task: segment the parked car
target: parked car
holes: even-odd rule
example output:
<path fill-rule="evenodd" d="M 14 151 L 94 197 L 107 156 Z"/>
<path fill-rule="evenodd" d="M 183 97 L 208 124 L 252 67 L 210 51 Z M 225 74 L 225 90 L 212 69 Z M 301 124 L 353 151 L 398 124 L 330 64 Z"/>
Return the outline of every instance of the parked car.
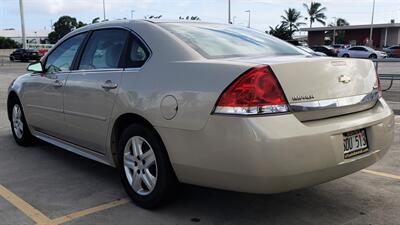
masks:
<path fill-rule="evenodd" d="M 321 52 L 317 52 L 308 47 L 304 46 L 297 46 L 297 47 L 306 52 L 312 55 L 316 56 L 320 56 L 324 57 L 328 56 L 326 54 Z"/>
<path fill-rule="evenodd" d="M 314 57 L 283 41 L 255 30 L 224 24 L 121 20 L 86 26 L 67 34 L 41 61 L 28 65 L 29 73 L 19 77 L 9 86 L 7 105 L 12 134 L 18 144 L 25 146 L 37 138 L 96 161 L 118 168 L 124 188 L 137 205 L 147 208 L 156 207 L 173 198 L 180 182 L 227 190 L 254 193 L 279 193 L 319 184 L 353 173 L 371 165 L 383 157 L 391 145 L 394 135 L 394 113 L 381 96 L 380 85 L 373 62 L 367 60 Z"/>
<path fill-rule="evenodd" d="M 382 59 L 387 57 L 387 54 L 384 52 L 375 50 L 369 47 L 363 46 L 356 46 L 340 50 L 338 55 L 339 57 L 356 58 L 363 58 L 378 59 Z"/>
<path fill-rule="evenodd" d="M 386 48 L 383 49 L 384 53 L 385 51 L 389 57 L 396 57 L 396 58 L 400 57 L 400 45 L 396 45 L 398 46 L 393 46 Z"/>
<path fill-rule="evenodd" d="M 40 56 L 44 56 L 49 50 L 50 49 L 42 48 L 38 50 L 38 52 Z"/>
<path fill-rule="evenodd" d="M 337 55 L 337 50 L 335 48 L 328 46 L 323 45 L 321 46 L 314 46 L 310 48 L 317 52 L 321 52 L 327 55 L 327 56 L 331 56 L 336 57 Z"/>
<path fill-rule="evenodd" d="M 25 62 L 25 61 L 34 60 L 38 60 L 42 57 L 41 56 L 38 51 L 31 49 L 16 49 L 15 51 L 11 53 L 9 57 L 11 62 L 17 60 Z"/>

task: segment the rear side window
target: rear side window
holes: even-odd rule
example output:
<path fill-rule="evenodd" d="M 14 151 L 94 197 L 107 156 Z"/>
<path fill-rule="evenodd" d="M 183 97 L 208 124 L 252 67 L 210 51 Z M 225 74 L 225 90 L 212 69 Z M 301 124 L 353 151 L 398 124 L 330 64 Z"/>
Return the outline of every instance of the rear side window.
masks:
<path fill-rule="evenodd" d="M 123 51 L 125 44 L 127 36 L 127 32 L 123 30 L 113 29 L 109 29 L 105 30 L 101 30 L 93 32 L 83 53 L 81 61 L 79 67 L 80 70 L 103 69 L 112 68 L 121 68 L 120 61 L 121 55 Z"/>
<path fill-rule="evenodd" d="M 259 56 L 274 56 L 297 55 L 303 54 L 302 51 L 283 41 L 255 30 L 227 25 L 205 24 L 188 24 L 166 23 L 160 23 L 160 25 L 185 42 L 206 58 L 225 58 L 236 57 Z"/>
<path fill-rule="evenodd" d="M 74 58 L 78 50 L 86 35 L 86 33 L 82 33 L 84 34 L 80 34 L 68 39 L 61 44 L 53 51 L 50 54 L 47 58 L 45 67 L 46 71 L 51 72 L 69 71 L 72 64 Z"/>
<path fill-rule="evenodd" d="M 149 52 L 142 42 L 137 38 L 131 35 L 130 36 L 128 42 L 127 56 L 126 59 L 126 67 L 129 68 L 136 68 L 141 67 L 145 63 L 149 56 Z"/>

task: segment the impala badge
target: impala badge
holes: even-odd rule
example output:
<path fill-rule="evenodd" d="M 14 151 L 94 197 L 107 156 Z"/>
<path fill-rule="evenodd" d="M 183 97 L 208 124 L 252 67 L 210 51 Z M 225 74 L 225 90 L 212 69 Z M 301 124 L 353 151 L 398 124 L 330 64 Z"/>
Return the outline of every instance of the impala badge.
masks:
<path fill-rule="evenodd" d="M 343 75 L 342 74 L 339 78 L 339 82 L 346 84 L 351 82 L 351 78 L 347 76 Z"/>
<path fill-rule="evenodd" d="M 314 95 L 307 95 L 305 96 L 293 96 L 292 99 L 294 101 L 300 101 L 309 100 L 313 100 L 315 98 Z"/>

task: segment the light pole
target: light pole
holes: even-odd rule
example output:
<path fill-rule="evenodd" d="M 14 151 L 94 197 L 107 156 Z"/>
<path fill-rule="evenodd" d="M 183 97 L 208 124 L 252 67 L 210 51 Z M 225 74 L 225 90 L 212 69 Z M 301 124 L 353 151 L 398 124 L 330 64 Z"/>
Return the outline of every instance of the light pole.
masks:
<path fill-rule="evenodd" d="M 248 13 L 248 26 L 246 27 L 250 28 L 251 26 L 251 11 L 249 10 L 244 11 Z"/>
<path fill-rule="evenodd" d="M 105 22 L 106 18 L 106 11 L 105 4 L 105 0 L 103 0 L 103 19 Z"/>
<path fill-rule="evenodd" d="M 336 31 L 337 21 L 337 17 L 333 17 L 334 21 L 333 31 L 333 35 L 332 44 L 335 44 L 336 42 Z"/>
<path fill-rule="evenodd" d="M 372 16 L 371 23 L 370 33 L 369 42 L 369 46 L 372 47 L 373 45 L 373 39 L 372 41 L 373 35 L 373 26 L 374 22 L 375 6 L 375 0 L 373 0 Z"/>
<path fill-rule="evenodd" d="M 24 13 L 23 4 L 23 0 L 19 0 L 20 10 L 21 23 L 22 39 L 23 47 L 25 50 L 26 46 L 26 39 L 25 28 Z"/>
<path fill-rule="evenodd" d="M 135 10 L 131 10 L 131 19 L 133 19 L 133 17 Z"/>
<path fill-rule="evenodd" d="M 228 0 L 228 24 L 232 24 L 231 17 L 231 0 Z"/>

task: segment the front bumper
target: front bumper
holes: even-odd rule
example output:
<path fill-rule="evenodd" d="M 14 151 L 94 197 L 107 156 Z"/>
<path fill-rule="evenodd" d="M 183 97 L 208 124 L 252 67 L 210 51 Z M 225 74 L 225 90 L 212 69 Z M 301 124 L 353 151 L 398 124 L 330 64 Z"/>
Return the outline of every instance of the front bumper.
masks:
<path fill-rule="evenodd" d="M 178 179 L 182 182 L 228 190 L 253 193 L 278 193 L 318 184 L 348 175 L 369 166 L 382 158 L 389 148 L 393 140 L 394 132 L 394 116 L 392 111 L 384 100 L 380 99 L 375 107 L 369 110 L 342 116 L 310 122 L 301 122 L 292 114 L 257 117 L 211 116 L 204 129 L 196 132 L 156 127 L 166 146 Z M 350 159 L 344 159 L 343 144 L 343 133 L 366 128 L 369 146 L 369 152 Z"/>

